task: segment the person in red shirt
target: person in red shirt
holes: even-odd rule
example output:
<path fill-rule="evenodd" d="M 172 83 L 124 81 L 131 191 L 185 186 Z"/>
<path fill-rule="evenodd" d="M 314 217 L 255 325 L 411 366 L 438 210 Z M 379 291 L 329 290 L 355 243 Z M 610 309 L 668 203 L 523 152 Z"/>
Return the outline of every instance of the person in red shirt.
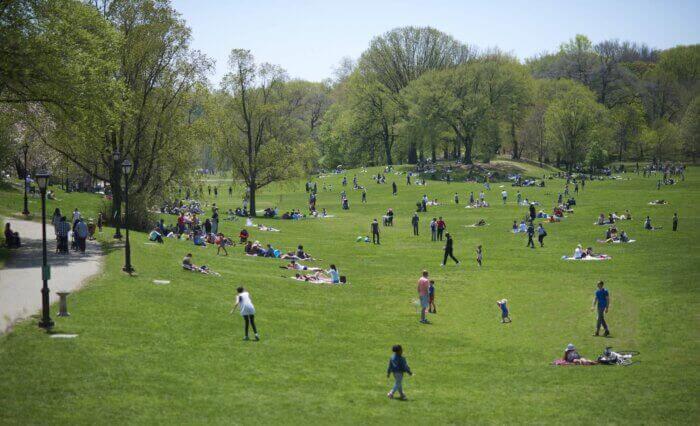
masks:
<path fill-rule="evenodd" d="M 441 216 L 438 220 L 437 223 L 437 236 L 438 240 L 442 241 L 443 239 L 443 234 L 446 228 L 446 224 Z"/>
<path fill-rule="evenodd" d="M 418 281 L 417 289 L 419 297 L 421 309 L 421 317 L 420 322 L 424 324 L 428 323 L 428 320 L 426 318 L 426 311 L 429 307 L 429 292 L 430 282 L 428 278 L 428 272 L 423 269 L 422 276 Z"/>

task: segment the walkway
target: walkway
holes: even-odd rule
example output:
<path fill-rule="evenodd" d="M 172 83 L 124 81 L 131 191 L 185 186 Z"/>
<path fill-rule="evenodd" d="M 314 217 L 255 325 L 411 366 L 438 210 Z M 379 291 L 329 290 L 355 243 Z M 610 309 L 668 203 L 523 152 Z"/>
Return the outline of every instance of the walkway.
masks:
<path fill-rule="evenodd" d="M 40 312 L 41 306 L 41 265 L 42 261 L 41 224 L 37 222 L 3 218 L 0 223 L 10 222 L 13 229 L 19 232 L 22 243 L 21 249 L 11 251 L 10 257 L 0 271 L 0 334 L 11 330 L 12 323 Z M 57 291 L 76 291 L 88 278 L 100 272 L 102 251 L 98 243 L 88 241 L 85 255 L 71 250 L 69 255 L 55 254 L 56 244 L 52 225 L 47 224 L 48 262 L 51 266 L 51 279 L 49 280 L 50 298 L 51 304 L 58 300 Z M 56 311 L 55 307 L 50 314 L 55 321 Z"/>

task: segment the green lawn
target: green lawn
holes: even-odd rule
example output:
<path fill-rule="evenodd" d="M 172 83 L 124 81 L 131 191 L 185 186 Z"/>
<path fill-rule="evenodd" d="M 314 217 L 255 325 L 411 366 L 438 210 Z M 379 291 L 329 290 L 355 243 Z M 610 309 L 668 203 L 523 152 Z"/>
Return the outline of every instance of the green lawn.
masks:
<path fill-rule="evenodd" d="M 75 340 L 49 339 L 29 320 L 0 341 L 0 423 L 138 423 L 255 423 L 264 424 L 375 423 L 699 423 L 698 295 L 700 223 L 700 169 L 692 167 L 685 182 L 656 191 L 655 179 L 629 174 L 630 179 L 589 183 L 578 197 L 576 212 L 559 224 L 549 224 L 545 249 L 525 249 L 525 236 L 509 233 L 512 222 L 527 211 L 513 202 L 516 188 L 507 187 L 512 202 L 502 207 L 497 183 L 487 195 L 491 209 L 464 209 L 469 192 L 482 189 L 476 184 L 429 182 L 428 187 L 406 186 L 404 176 L 396 176 L 399 197 L 391 197 L 391 186 L 372 183 L 370 173 L 359 173 L 360 183 L 367 186 L 368 204 L 360 205 L 360 192 L 348 189 L 352 209 L 343 212 L 339 206 L 340 176 L 317 180 L 333 183 L 334 193 L 319 192 L 318 208 L 325 207 L 335 218 L 298 221 L 258 220 L 283 230 L 279 234 L 251 231 L 253 238 L 289 250 L 299 244 L 323 260 L 320 265 L 335 263 L 351 283 L 346 286 L 314 285 L 291 280 L 281 261 L 243 256 L 241 247 L 232 248 L 228 257 L 217 257 L 215 247 L 197 248 L 183 241 L 166 241 L 164 246 L 145 244 L 145 235 L 132 233 L 136 278 L 122 275 L 123 250 L 109 250 L 105 272 L 69 301 L 70 318 L 58 318 L 56 331 L 80 334 Z M 583 356 L 595 358 L 606 345 L 641 351 L 641 364 L 630 367 L 550 367 L 569 342 L 575 343 Z M 409 402 L 389 401 L 385 396 L 391 384 L 384 375 L 392 344 L 400 343 L 416 376 L 405 381 Z M 595 244 L 605 230 L 592 224 L 600 212 L 631 210 L 636 219 L 621 226 L 638 242 L 625 246 Z M 261 342 L 243 342 L 241 316 L 228 314 L 238 285 L 248 287 L 256 307 Z M 419 325 L 414 301 L 417 277 L 425 267 L 436 281 L 438 315 L 431 315 L 432 325 Z M 596 318 L 590 309 L 595 282 L 604 279 L 613 299 L 608 319 L 613 338 L 591 337 Z M 257 207 L 306 208 L 307 195 L 301 183 L 265 189 Z M 429 241 L 428 221 L 441 214 L 446 220 L 462 265 L 440 268 L 442 244 Z M 355 242 L 356 236 L 368 234 L 371 218 L 380 218 L 389 206 L 396 210 L 396 227 L 382 229 L 382 246 Z M 421 214 L 421 237 L 412 237 L 409 218 L 423 193 L 446 203 Z M 608 262 L 562 262 L 578 242 L 614 257 Z M 523 188 L 523 196 L 542 202 L 549 212 L 563 181 L 549 180 L 546 188 Z M 187 251 L 223 275 L 219 278 L 183 272 L 178 263 Z M 513 324 L 501 325 L 496 299 L 508 298 Z M 230 200 L 223 182 L 217 204 L 224 210 L 239 204 L 240 192 Z M 16 210 L 17 193 L 0 192 L 0 205 Z M 642 220 L 648 213 L 663 231 L 643 231 Z M 478 270 L 473 252 L 478 243 L 484 246 L 484 267 Z M 225 234 L 237 234 L 243 222 L 222 222 Z M 670 230 L 674 210 L 681 216 L 679 233 Z M 464 227 L 483 217 L 490 224 L 482 229 Z M 659 198 L 669 200 L 668 206 L 648 206 L 648 201 Z M 463 204 L 454 206 L 451 195 L 458 190 Z M 170 285 L 153 285 L 153 279 L 172 280 Z M 100 201 L 94 196 L 84 204 L 96 207 Z"/>

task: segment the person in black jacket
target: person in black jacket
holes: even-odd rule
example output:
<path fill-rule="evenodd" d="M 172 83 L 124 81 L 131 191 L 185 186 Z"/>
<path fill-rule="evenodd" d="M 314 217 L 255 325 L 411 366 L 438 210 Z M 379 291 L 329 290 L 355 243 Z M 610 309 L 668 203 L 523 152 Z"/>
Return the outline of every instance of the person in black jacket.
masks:
<path fill-rule="evenodd" d="M 457 264 L 461 263 L 454 257 L 453 252 L 453 240 L 449 232 L 445 234 L 446 239 L 446 243 L 444 249 L 444 257 L 441 266 L 445 266 L 448 256 L 454 260 L 456 264 Z"/>
<path fill-rule="evenodd" d="M 418 236 L 419 234 L 419 230 L 418 226 L 419 222 L 419 217 L 417 213 L 414 213 L 414 214 L 411 221 L 413 228 L 413 234 L 414 236 Z"/>
<path fill-rule="evenodd" d="M 379 225 L 377 219 L 375 218 L 371 224 L 371 226 L 372 240 L 374 244 L 380 244 L 379 229 Z"/>
<path fill-rule="evenodd" d="M 536 212 L 535 207 L 533 203 L 531 203 L 529 209 L 531 220 L 534 220 L 536 217 Z"/>
<path fill-rule="evenodd" d="M 397 194 L 397 186 L 395 182 L 392 182 L 392 195 L 396 196 Z"/>
<path fill-rule="evenodd" d="M 535 232 L 533 223 L 534 222 L 530 221 L 527 229 L 528 241 L 526 247 L 530 247 L 534 249 L 535 247 L 534 243 L 533 238 Z"/>

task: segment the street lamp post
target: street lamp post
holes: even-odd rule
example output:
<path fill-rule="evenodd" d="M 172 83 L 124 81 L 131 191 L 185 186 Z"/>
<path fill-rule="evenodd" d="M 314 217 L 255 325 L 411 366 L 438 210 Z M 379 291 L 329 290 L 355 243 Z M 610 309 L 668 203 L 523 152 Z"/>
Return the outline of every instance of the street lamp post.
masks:
<path fill-rule="evenodd" d="M 28 207 L 28 166 L 28 152 L 29 146 L 26 142 L 23 147 L 24 161 L 23 186 L 24 184 L 24 206 L 22 214 L 25 215 L 29 215 L 30 213 Z"/>
<path fill-rule="evenodd" d="M 43 283 L 41 292 L 42 294 L 42 317 L 39 323 L 39 327 L 49 330 L 55 325 L 50 317 L 49 304 L 49 294 L 48 281 L 50 278 L 50 269 L 47 260 L 46 218 L 46 192 L 50 175 L 50 173 L 44 170 L 36 174 L 36 178 L 41 194 L 42 222 L 42 279 Z"/>
<path fill-rule="evenodd" d="M 134 272 L 134 269 L 131 264 L 129 231 L 129 198 L 128 200 L 130 175 L 132 168 L 132 164 L 129 159 L 125 159 L 122 164 L 122 171 L 124 175 L 125 187 L 124 196 L 125 194 L 125 222 L 124 226 L 126 231 L 125 250 L 125 264 L 123 271 L 130 274 Z"/>
<path fill-rule="evenodd" d="M 121 224 L 121 201 L 118 206 L 116 212 L 118 217 L 115 217 L 115 233 L 113 237 L 115 239 L 121 239 L 122 237 L 120 230 Z M 118 149 L 113 152 L 113 158 L 116 176 L 116 180 L 118 184 L 121 178 L 120 175 L 121 166 L 120 163 L 120 153 Z M 114 186 L 112 189 L 112 196 L 115 196 Z"/>

